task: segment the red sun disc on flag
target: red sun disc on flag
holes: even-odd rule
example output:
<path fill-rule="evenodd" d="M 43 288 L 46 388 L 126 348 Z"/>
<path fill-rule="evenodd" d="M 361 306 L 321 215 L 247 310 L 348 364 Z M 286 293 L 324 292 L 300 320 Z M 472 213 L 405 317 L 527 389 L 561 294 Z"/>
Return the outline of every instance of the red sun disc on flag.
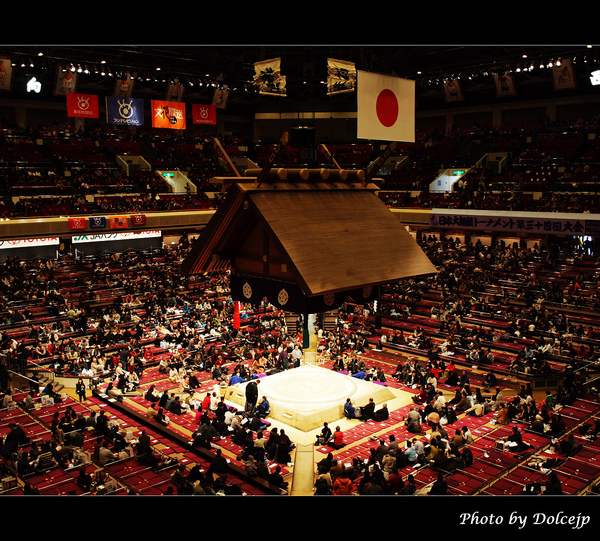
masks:
<path fill-rule="evenodd" d="M 384 89 L 378 95 L 376 103 L 376 109 L 377 117 L 383 126 L 390 127 L 394 125 L 398 117 L 399 109 L 398 101 L 394 93 L 388 89 Z"/>

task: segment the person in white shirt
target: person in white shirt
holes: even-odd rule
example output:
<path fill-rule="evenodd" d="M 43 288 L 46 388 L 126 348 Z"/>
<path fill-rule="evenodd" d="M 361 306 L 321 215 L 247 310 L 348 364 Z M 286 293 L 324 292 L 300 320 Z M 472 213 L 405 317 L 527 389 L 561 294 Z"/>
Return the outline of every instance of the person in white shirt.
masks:
<path fill-rule="evenodd" d="M 442 392 L 438 390 L 438 393 L 433 405 L 434 409 L 439 412 L 440 411 L 445 407 L 446 403 L 446 399 Z"/>
<path fill-rule="evenodd" d="M 219 397 L 218 397 L 216 392 L 213 392 L 211 396 L 211 400 L 210 405 L 209 407 L 212 412 L 216 411 L 217 406 L 219 402 Z"/>
<path fill-rule="evenodd" d="M 291 355 L 293 362 L 294 367 L 298 367 L 301 363 L 303 355 L 302 351 L 297 343 L 294 347 L 293 352 L 292 350 Z"/>
<path fill-rule="evenodd" d="M 233 418 L 235 417 L 236 413 L 232 408 L 228 408 L 224 416 L 224 422 L 227 426 L 231 426 Z"/>

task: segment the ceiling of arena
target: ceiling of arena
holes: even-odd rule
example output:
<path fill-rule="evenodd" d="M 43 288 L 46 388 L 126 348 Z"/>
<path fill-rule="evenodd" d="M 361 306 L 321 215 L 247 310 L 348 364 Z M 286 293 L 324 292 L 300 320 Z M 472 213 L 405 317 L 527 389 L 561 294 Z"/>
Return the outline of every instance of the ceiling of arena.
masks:
<path fill-rule="evenodd" d="M 9 57 L 23 67 L 14 77 L 54 72 L 56 64 L 72 64 L 90 70 L 88 75 L 80 77 L 79 91 L 91 92 L 109 89 L 114 83 L 113 75 L 101 75 L 95 71 L 104 66 L 114 73 L 128 71 L 137 73 L 136 92 L 140 97 L 164 97 L 166 79 L 176 77 L 185 85 L 184 100 L 208 101 L 213 91 L 209 83 L 227 85 L 231 92 L 228 107 L 259 107 L 274 103 L 280 105 L 283 98 L 289 103 L 332 101 L 326 92 L 327 58 L 354 62 L 357 69 L 416 80 L 416 105 L 422 109 L 434 109 L 444 106 L 439 85 L 444 77 L 459 78 L 470 103 L 480 103 L 494 99 L 493 70 L 514 72 L 519 99 L 543 97 L 552 93 L 551 71 L 546 66 L 553 61 L 570 58 L 576 69 L 579 93 L 592 92 L 589 75 L 598 62 L 597 49 L 581 45 L 406 45 L 263 45 L 259 44 L 237 45 L 178 45 L 86 45 L 0 46 L 0 56 Z M 286 98 L 259 95 L 253 86 L 254 63 L 275 58 L 281 58 L 281 73 L 286 76 Z M 352 98 L 344 95 L 332 97 L 335 101 L 343 102 Z"/>

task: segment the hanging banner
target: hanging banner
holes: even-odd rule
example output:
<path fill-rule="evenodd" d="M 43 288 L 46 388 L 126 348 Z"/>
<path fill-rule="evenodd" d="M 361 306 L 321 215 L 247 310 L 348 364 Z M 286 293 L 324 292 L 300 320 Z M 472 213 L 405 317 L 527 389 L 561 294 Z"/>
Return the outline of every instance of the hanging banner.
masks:
<path fill-rule="evenodd" d="M 12 64 L 9 58 L 5 57 L 0 57 L 0 90 L 5 91 L 12 91 L 13 73 Z"/>
<path fill-rule="evenodd" d="M 305 296 L 299 286 L 294 283 L 240 274 L 232 274 L 230 279 L 232 300 L 259 305 L 265 298 L 272 305 L 281 310 L 305 314 L 315 314 L 337 309 L 349 298 L 357 303 L 364 304 L 377 300 L 379 296 L 379 286 L 366 286 L 362 288 L 338 292 L 328 292 L 322 295 L 317 295 L 310 297 Z"/>
<path fill-rule="evenodd" d="M 120 97 L 131 98 L 133 92 L 134 86 L 135 77 L 138 75 L 134 71 L 133 78 L 128 70 L 126 71 L 123 77 L 118 77 L 115 82 L 115 87 L 113 95 L 116 97 Z"/>
<path fill-rule="evenodd" d="M 158 128 L 179 129 L 186 129 L 186 116 L 185 103 L 180 103 L 171 101 L 151 100 L 152 113 L 152 127 Z"/>
<path fill-rule="evenodd" d="M 180 81 L 178 77 L 175 77 L 173 81 L 169 83 L 165 96 L 165 100 L 179 102 L 181 102 L 183 95 L 185 89 L 183 85 Z"/>
<path fill-rule="evenodd" d="M 281 74 L 280 65 L 281 61 L 280 57 L 270 60 L 254 63 L 255 70 L 254 83 L 260 94 L 286 97 L 286 77 Z"/>
<path fill-rule="evenodd" d="M 116 125 L 135 126 L 142 126 L 144 123 L 144 100 L 140 99 L 106 96 L 106 120 L 108 124 Z"/>
<path fill-rule="evenodd" d="M 233 328 L 235 329 L 239 329 L 240 327 L 240 301 L 234 301 L 234 309 L 233 324 Z"/>
<path fill-rule="evenodd" d="M 83 218 L 69 218 L 68 221 L 68 225 L 70 230 L 77 230 L 86 229 L 86 219 L 82 217 Z"/>
<path fill-rule="evenodd" d="M 126 228 L 127 226 L 127 217 L 125 216 L 118 216 L 116 217 L 111 217 L 109 221 L 110 227 L 112 229 Z"/>
<path fill-rule="evenodd" d="M 56 79 L 53 94 L 56 96 L 65 95 L 76 92 L 78 80 L 78 75 L 75 71 L 69 70 L 63 70 L 61 65 L 58 63 L 57 68 Z"/>
<path fill-rule="evenodd" d="M 98 229 L 99 228 L 103 228 L 107 225 L 105 217 L 90 217 L 89 220 L 89 224 L 90 228 Z"/>
<path fill-rule="evenodd" d="M 455 79 L 451 79 L 442 83 L 442 87 L 446 104 L 447 103 L 458 102 L 464 102 L 464 97 L 462 87 L 459 80 Z"/>
<path fill-rule="evenodd" d="M 496 89 L 496 93 L 497 97 L 511 96 L 510 97 L 516 96 L 516 90 L 514 81 L 514 77 L 510 74 L 504 73 L 494 73 L 493 75 Z"/>
<path fill-rule="evenodd" d="M 193 124 L 216 125 L 216 106 L 212 105 L 202 104 L 197 104 L 195 102 L 192 106 L 192 116 Z"/>
<path fill-rule="evenodd" d="M 67 111 L 68 117 L 91 118 L 98 118 L 99 116 L 98 96 L 96 95 L 73 93 L 66 94 Z"/>
<path fill-rule="evenodd" d="M 498 232 L 549 234 L 581 236 L 585 234 L 594 227 L 594 222 L 585 219 L 585 215 L 552 213 L 521 212 L 499 211 L 495 213 L 487 211 L 455 210 L 445 209 L 433 209 L 429 216 L 429 226 L 439 228 L 450 228 L 471 229 Z"/>
<path fill-rule="evenodd" d="M 327 95 L 333 95 L 355 91 L 356 87 L 356 71 L 355 64 L 352 62 L 343 61 L 330 58 L 327 59 L 327 71 L 328 75 L 327 82 Z"/>
<path fill-rule="evenodd" d="M 226 109 L 228 99 L 230 91 L 227 85 L 223 85 L 225 86 L 221 88 L 216 88 L 214 91 L 212 100 L 211 104 L 217 109 Z"/>
<path fill-rule="evenodd" d="M 358 70 L 357 87 L 357 137 L 363 139 L 371 139 L 387 141 L 415 142 L 415 81 L 391 76 L 380 75 Z"/>
<path fill-rule="evenodd" d="M 146 224 L 146 215 L 138 214 L 134 215 L 130 215 L 130 222 L 131 226 L 145 226 Z"/>
<path fill-rule="evenodd" d="M 559 66 L 554 66 L 552 70 L 554 90 L 556 91 L 565 90 L 574 90 L 577 86 L 576 79 L 571 60 L 570 58 L 564 58 Z"/>

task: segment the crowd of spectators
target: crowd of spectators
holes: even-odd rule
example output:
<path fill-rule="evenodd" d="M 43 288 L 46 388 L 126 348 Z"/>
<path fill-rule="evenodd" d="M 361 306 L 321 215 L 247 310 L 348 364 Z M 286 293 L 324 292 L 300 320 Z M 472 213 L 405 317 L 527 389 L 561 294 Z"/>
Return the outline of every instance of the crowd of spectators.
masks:
<path fill-rule="evenodd" d="M 170 354 L 159 364 L 165 375 L 181 384 L 181 391 L 194 390 L 187 369 L 202 369 L 218 382 L 249 375 L 241 360 L 252 360 L 250 372 L 286 368 L 282 349 L 291 355 L 302 341 L 276 312 L 264 312 L 254 319 L 251 306 L 246 313 L 252 323 L 235 330 L 232 325 L 234 305 L 229 295 L 226 272 L 186 278 L 176 271 L 191 246 L 185 238 L 176 248 L 162 250 L 159 254 L 135 252 L 102 256 L 84 265 L 62 267 L 58 261 L 23 261 L 8 257 L 0 267 L 0 343 L 4 357 L 22 366 L 33 363 L 66 375 L 107 378 L 115 395 L 135 390 L 144 371 L 144 361 L 164 351 Z M 547 306 L 568 304 L 593 311 L 599 308 L 596 267 L 561 280 L 544 280 L 544 272 L 556 270 L 560 260 L 580 261 L 584 257 L 580 246 L 542 247 L 530 251 L 507 246 L 420 238 L 420 245 L 440 271 L 436 276 L 394 284 L 386 291 L 395 301 L 382 303 L 382 314 L 408 319 L 417 314 L 428 291 L 438 291 L 440 298 L 427 315 L 439 321 L 444 338 L 439 346 L 420 328 L 405 336 L 404 332 L 393 332 L 390 341 L 427 352 L 426 366 L 408 362 L 393 375 L 400 383 L 429 389 L 432 374 L 454 375 L 439 358 L 458 349 L 478 354 L 465 360 L 465 365 L 485 364 L 484 356 L 491 353 L 481 342 L 514 341 L 524 337 L 534 340 L 534 360 L 529 360 L 527 347 L 515 354 L 510 370 L 528 376 L 549 370 L 546 353 L 561 353 L 576 368 L 597 361 L 599 349 L 593 325 L 578 324 Z M 174 210 L 192 206 L 207 195 L 184 194 L 182 203 L 168 197 L 156 197 L 155 188 L 146 186 L 141 195 L 113 198 L 99 196 L 94 186 L 123 184 L 123 174 L 108 168 L 66 176 L 51 168 L 41 175 L 7 165 L 1 173 L 5 190 L 17 179 L 19 185 L 38 183 L 41 177 L 55 188 L 83 190 L 76 195 L 60 198 L 68 213 L 89 212 L 91 201 L 83 196 L 96 191 L 93 208 L 108 211 Z M 368 339 L 381 339 L 374 326 L 372 310 L 362 308 L 352 315 L 341 313 L 336 330 L 320 334 L 319 354 L 334 361 L 334 369 L 363 374 L 365 378 L 385 382 L 386 375 L 360 361 L 358 356 L 368 348 Z M 436 199 L 423 191 L 415 198 L 402 191 L 382 191 L 380 195 L 390 206 L 444 206 L 519 210 L 531 204 L 516 187 L 510 198 L 498 196 L 486 184 L 490 177 L 474 177 L 474 186 Z M 383 456 L 352 472 L 332 463 L 320 466 L 317 492 L 347 493 L 349 480 L 360 480 L 359 494 L 374 494 L 390 480 L 397 480 L 397 493 L 414 493 L 411 481 L 398 480 L 398 469 L 383 463 Z M 545 211 L 593 211 L 596 195 L 569 194 L 545 194 L 533 207 Z M 181 141 L 171 140 L 155 158 L 188 171 L 202 185 L 215 170 L 215 161 L 192 166 L 185 154 L 173 150 Z M 505 133 L 471 134 L 474 148 L 484 148 L 495 137 L 524 143 L 527 139 L 525 131 L 513 129 Z M 464 324 L 466 316 L 474 312 L 494 314 L 507 322 L 502 331 Z M 418 145 L 409 152 L 415 168 L 440 164 L 434 145 Z M 6 216 L 40 215 L 42 201 L 22 198 L 15 205 L 5 200 Z M 460 136 L 456 131 L 450 135 L 430 134 L 423 142 L 436 143 Z M 513 288 L 500 289 L 498 276 L 510 273 Z M 574 387 L 570 372 L 564 376 L 568 393 Z M 511 154 L 515 163 L 522 167 L 525 154 Z M 557 161 L 557 151 L 541 160 L 545 164 Z M 249 470 L 256 467 L 254 455 L 246 454 Z M 578 345 L 578 338 L 589 338 L 591 346 Z M 4 160 L 16 150 L 5 145 Z M 233 362 L 236 368 L 228 372 L 225 365 Z M 466 382 L 456 381 L 462 391 Z M 100 131 L 91 132 L 100 140 Z M 64 282 L 66 268 L 69 280 Z"/>
<path fill-rule="evenodd" d="M 207 207 L 207 197 L 214 209 L 220 201 L 213 195 L 220 190 L 210 183 L 212 176 L 228 175 L 214 152 L 212 140 L 215 136 L 232 155 L 242 155 L 241 146 L 251 149 L 248 158 L 270 153 L 268 144 L 250 145 L 236 136 L 189 130 L 175 134 L 148 129 L 136 133 L 93 126 L 85 132 L 75 131 L 67 125 L 56 125 L 26 129 L 5 125 L 0 143 L 0 191 L 3 217 L 18 217 L 34 215 L 53 215 L 55 208 L 28 199 L 33 195 L 55 196 L 53 203 L 70 214 L 100 211 L 129 211 L 132 206 L 132 198 L 118 197 L 108 204 L 105 195 L 112 194 L 136 196 L 134 207 L 147 212 Z M 418 133 L 416 143 L 399 145 L 395 153 L 406 158 L 401 168 L 390 172 L 382 169 L 380 197 L 391 207 L 496 209 L 501 210 L 536 210 L 544 212 L 593 212 L 597 209 L 598 175 L 598 149 L 594 139 L 586 136 L 597 128 L 597 118 L 589 118 L 571 122 L 512 125 L 494 129 L 478 127 L 455 128 L 446 133 L 433 130 Z M 176 169 L 185 173 L 197 190 L 187 194 L 186 202 L 163 200 L 155 195 L 169 193 L 168 185 L 151 172 L 136 171 L 128 176 L 116 165 L 115 158 L 118 153 L 128 154 L 132 148 L 144 156 L 154 169 Z M 448 167 L 466 168 L 468 172 L 448 194 L 431 194 L 429 187 L 441 170 Z M 336 145 L 341 160 L 350 154 L 354 168 L 366 168 L 373 157 L 362 145 L 359 152 L 352 150 L 353 145 Z M 489 152 L 506 153 L 500 172 L 490 166 L 475 165 Z M 84 159 L 78 161 L 76 156 L 65 156 L 63 148 L 84 144 Z M 532 198 L 532 193 L 542 193 L 541 197 Z M 91 159 L 97 153 L 97 161 Z"/>

